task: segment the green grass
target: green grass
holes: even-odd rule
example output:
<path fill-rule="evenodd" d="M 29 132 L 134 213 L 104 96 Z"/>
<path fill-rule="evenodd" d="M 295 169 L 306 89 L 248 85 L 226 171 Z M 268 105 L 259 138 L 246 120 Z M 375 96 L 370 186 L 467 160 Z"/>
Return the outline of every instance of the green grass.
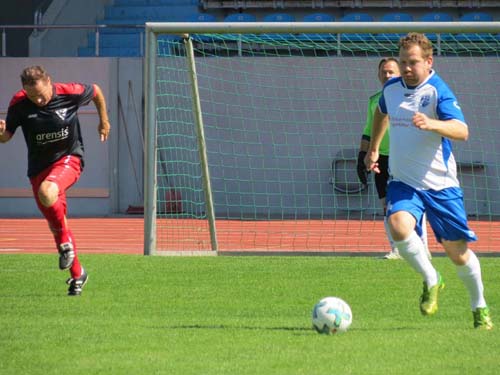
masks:
<path fill-rule="evenodd" d="M 89 281 L 81 297 L 66 297 L 66 272 L 57 271 L 57 259 L 55 255 L 0 255 L 0 374 L 235 374 L 498 374 L 500 353 L 500 258 L 481 258 L 487 300 L 497 325 L 492 332 L 474 331 L 466 292 L 456 275 L 455 268 L 447 258 L 436 258 L 433 262 L 442 273 L 447 285 L 440 300 L 440 309 L 434 317 L 422 317 L 417 306 L 422 282 L 404 261 L 382 261 L 374 258 L 310 257 L 147 257 L 127 255 L 83 255 L 81 259 L 89 273 Z M 354 318 L 351 328 L 345 335 L 320 336 L 311 329 L 311 310 L 316 300 L 330 295 L 343 297 L 350 304 Z"/>

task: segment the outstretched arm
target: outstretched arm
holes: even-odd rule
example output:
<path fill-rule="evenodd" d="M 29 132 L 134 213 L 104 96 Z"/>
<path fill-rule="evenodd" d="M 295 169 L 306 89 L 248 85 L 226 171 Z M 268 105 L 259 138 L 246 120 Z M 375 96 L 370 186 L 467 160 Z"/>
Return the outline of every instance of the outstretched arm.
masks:
<path fill-rule="evenodd" d="M 12 134 L 7 130 L 6 129 L 6 124 L 5 120 L 1 119 L 0 120 L 0 143 L 4 143 L 10 140 L 12 136 Z"/>
<path fill-rule="evenodd" d="M 94 84 L 95 95 L 93 99 L 92 99 L 96 107 L 100 120 L 98 127 L 98 132 L 100 136 L 100 140 L 103 142 L 107 140 L 110 130 L 110 125 L 107 112 L 106 100 L 102 91 L 98 85 Z"/>

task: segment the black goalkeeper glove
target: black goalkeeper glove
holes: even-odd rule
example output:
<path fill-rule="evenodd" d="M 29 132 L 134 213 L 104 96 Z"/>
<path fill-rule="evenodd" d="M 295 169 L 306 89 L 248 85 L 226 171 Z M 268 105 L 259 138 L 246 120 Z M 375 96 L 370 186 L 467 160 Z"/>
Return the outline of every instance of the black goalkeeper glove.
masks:
<path fill-rule="evenodd" d="M 367 153 L 366 151 L 361 151 L 358 153 L 357 168 L 357 173 L 359 180 L 362 184 L 366 186 L 368 183 L 368 179 L 367 181 L 369 171 L 367 171 L 364 160 Z"/>

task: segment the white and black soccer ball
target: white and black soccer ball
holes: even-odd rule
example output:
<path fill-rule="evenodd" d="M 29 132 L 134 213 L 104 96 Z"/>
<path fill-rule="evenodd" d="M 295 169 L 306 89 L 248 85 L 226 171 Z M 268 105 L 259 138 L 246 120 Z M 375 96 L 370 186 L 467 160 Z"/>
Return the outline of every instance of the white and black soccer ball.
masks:
<path fill-rule="evenodd" d="M 325 334 L 343 333 L 347 331 L 352 322 L 352 314 L 350 306 L 343 300 L 337 297 L 325 297 L 315 304 L 312 314 L 312 323 L 313 327 L 318 333 Z"/>

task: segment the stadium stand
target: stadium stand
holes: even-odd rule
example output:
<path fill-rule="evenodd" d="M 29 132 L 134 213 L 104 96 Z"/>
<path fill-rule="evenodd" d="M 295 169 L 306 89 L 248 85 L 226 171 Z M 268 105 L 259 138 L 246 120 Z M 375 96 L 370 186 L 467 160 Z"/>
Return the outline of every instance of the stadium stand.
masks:
<path fill-rule="evenodd" d="M 143 56 L 144 30 L 137 26 L 149 21 L 178 22 L 184 21 L 201 22 L 215 21 L 215 16 L 204 13 L 200 13 L 199 0 L 115 0 L 112 5 L 107 5 L 104 10 L 104 18 L 97 21 L 97 24 L 111 25 L 112 27 L 101 30 L 99 37 L 99 56 L 116 56 L 120 57 Z M 78 48 L 78 56 L 95 56 L 95 33 L 89 33 L 86 46 Z"/>
<path fill-rule="evenodd" d="M 397 22 L 395 23 L 404 22 L 411 22 L 414 20 L 413 16 L 407 13 L 402 13 L 399 12 L 395 13 L 389 13 L 385 14 L 381 17 L 380 21 L 385 22 Z M 392 33 L 383 33 L 385 34 L 380 34 L 377 38 L 381 40 L 396 40 L 400 38 L 402 34 Z"/>
<path fill-rule="evenodd" d="M 143 30 L 137 26 L 149 21 L 176 22 L 180 21 L 201 22 L 215 21 L 232 22 L 253 22 L 259 20 L 266 22 L 292 22 L 299 19 L 305 22 L 329 22 L 337 20 L 344 22 L 369 22 L 373 21 L 398 22 L 409 22 L 413 20 L 435 22 L 458 20 L 463 21 L 473 21 L 492 20 L 500 13 L 500 1 L 480 0 L 434 0 L 430 1 L 378 0 L 367 1 L 363 0 L 330 1 L 326 0 L 220 0 L 216 1 L 206 0 L 114 0 L 111 5 L 106 5 L 103 18 L 96 23 L 112 26 L 100 31 L 99 40 L 99 56 L 143 56 Z M 95 33 L 89 33 L 87 46 L 79 48 L 78 56 L 95 56 Z M 358 42 L 365 38 L 367 34 L 356 34 L 348 36 L 343 35 L 341 41 Z M 381 34 L 375 39 L 379 41 L 398 38 L 399 34 Z M 317 34 L 307 34 L 299 37 L 320 42 L 321 36 Z M 461 34 L 459 40 L 469 40 L 485 36 Z M 437 41 L 437 35 L 429 33 L 430 40 Z M 450 35 L 441 35 L 439 40 L 443 40 Z M 436 12 L 424 12 L 435 8 Z M 252 8 L 251 12 L 244 11 Z"/>
<path fill-rule="evenodd" d="M 471 12 L 463 15 L 459 18 L 459 21 L 468 22 L 480 22 L 493 21 L 493 17 L 491 15 L 484 12 Z M 456 36 L 456 39 L 460 41 L 480 41 L 489 42 L 492 38 L 490 34 L 481 34 L 461 33 Z"/>
<path fill-rule="evenodd" d="M 211 14 L 207 13 L 198 13 L 190 15 L 185 19 L 185 21 L 190 22 L 216 22 L 217 20 L 215 16 Z M 199 35 L 193 35 L 193 40 L 200 42 L 215 42 L 218 40 L 212 36 L 207 36 L 201 35 L 197 34 Z"/>
<path fill-rule="evenodd" d="M 339 0 L 304 0 L 302 1 L 296 0 L 200 0 L 201 6 L 205 9 L 216 9 L 231 8 L 235 9 L 256 8 L 272 8 L 276 9 L 307 8 L 311 9 L 322 8 L 356 8 L 360 9 L 377 8 L 493 8 L 499 6 L 498 1 L 492 0 Z"/>
<path fill-rule="evenodd" d="M 254 15 L 246 13 L 233 13 L 235 14 L 230 14 L 224 18 L 224 22 L 254 22 L 256 21 L 256 17 Z M 230 41 L 236 42 L 241 41 L 241 35 L 237 34 L 231 34 L 227 36 L 227 40 Z M 238 49 L 241 51 L 241 48 Z"/>
<path fill-rule="evenodd" d="M 268 14 L 263 18 L 263 22 L 295 22 L 296 19 L 293 15 L 285 13 L 270 13 L 272 14 Z M 276 38 L 281 39 L 287 39 L 291 36 L 287 34 L 262 34 L 262 39 L 264 40 L 268 39 L 271 40 L 275 40 Z"/>
<path fill-rule="evenodd" d="M 224 22 L 255 22 L 257 18 L 253 15 L 246 13 L 234 13 L 236 14 L 231 14 L 227 16 L 224 18 Z"/>
<path fill-rule="evenodd" d="M 449 22 L 453 21 L 453 17 L 450 14 L 442 12 L 429 12 L 431 13 L 427 13 L 420 17 L 419 21 L 426 22 Z M 434 33 L 426 33 L 426 35 L 432 42 L 437 41 L 438 37 L 438 35 Z M 441 40 L 445 40 L 450 38 L 449 34 L 440 34 L 440 38 Z"/>
<path fill-rule="evenodd" d="M 442 12 L 430 12 L 432 13 L 427 13 L 422 16 L 421 16 L 419 20 L 425 22 L 446 22 L 453 21 L 453 17 L 450 14 Z"/>
<path fill-rule="evenodd" d="M 190 22 L 214 22 L 217 20 L 215 16 L 211 14 L 205 13 L 195 13 L 197 14 L 188 15 L 190 16 L 186 17 L 185 21 Z"/>
<path fill-rule="evenodd" d="M 336 19 L 334 17 L 328 14 L 324 13 L 316 13 L 312 14 L 304 15 L 303 20 L 305 22 L 332 22 Z"/>
<path fill-rule="evenodd" d="M 274 13 L 264 16 L 263 21 L 266 22 L 295 22 L 295 17 L 292 15 L 285 13 Z"/>
<path fill-rule="evenodd" d="M 323 13 L 314 13 L 312 14 L 308 14 L 303 17 L 303 22 L 331 22 L 335 21 L 335 17 L 329 14 Z M 323 42 L 327 41 L 328 42 L 335 41 L 333 40 L 337 39 L 330 35 L 310 33 L 306 34 L 301 34 L 299 38 L 306 41 Z"/>
<path fill-rule="evenodd" d="M 349 13 L 343 16 L 340 20 L 342 22 L 370 22 L 374 21 L 374 17 L 367 13 L 360 13 Z M 346 34 L 341 35 L 341 41 L 347 41 L 352 42 L 361 41 L 365 40 L 368 36 L 368 34 L 359 33 L 357 34 L 350 34 L 346 35 Z"/>

